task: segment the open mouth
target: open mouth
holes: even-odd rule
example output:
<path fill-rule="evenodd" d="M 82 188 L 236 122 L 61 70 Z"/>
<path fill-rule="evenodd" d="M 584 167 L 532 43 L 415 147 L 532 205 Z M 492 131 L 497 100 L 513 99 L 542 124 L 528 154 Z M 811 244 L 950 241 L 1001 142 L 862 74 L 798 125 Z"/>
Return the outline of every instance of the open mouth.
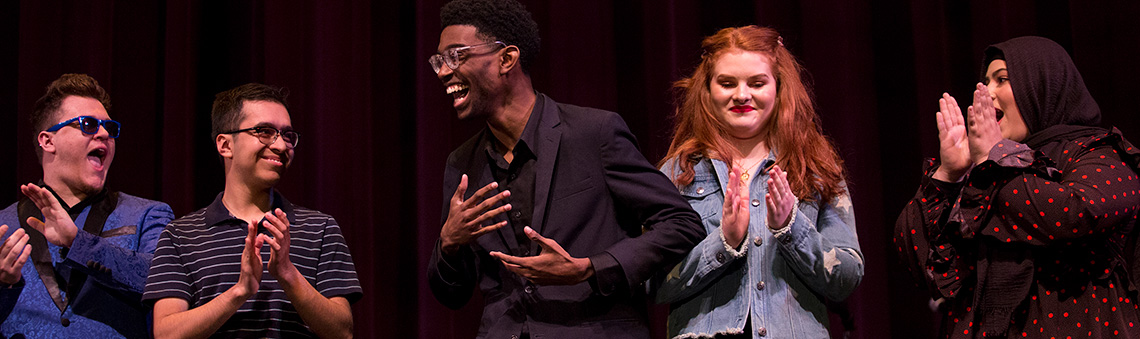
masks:
<path fill-rule="evenodd" d="M 107 148 L 97 148 L 92 150 L 87 154 L 87 158 L 90 163 L 98 170 L 103 168 L 103 165 L 107 155 Z"/>
<path fill-rule="evenodd" d="M 995 110 L 996 120 L 1000 122 L 1004 116 L 1004 112 L 1000 109 L 995 108 Z"/>
<path fill-rule="evenodd" d="M 459 107 L 465 100 L 468 94 L 469 90 L 469 86 L 463 84 L 458 83 L 450 85 L 446 88 L 446 93 L 453 96 L 453 106 Z"/>

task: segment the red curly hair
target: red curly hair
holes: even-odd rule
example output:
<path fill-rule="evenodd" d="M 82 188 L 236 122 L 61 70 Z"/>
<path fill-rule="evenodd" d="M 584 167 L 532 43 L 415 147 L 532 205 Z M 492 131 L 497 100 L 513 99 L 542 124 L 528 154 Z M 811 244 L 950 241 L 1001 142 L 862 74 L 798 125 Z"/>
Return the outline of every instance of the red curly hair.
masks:
<path fill-rule="evenodd" d="M 690 184 L 694 177 L 694 165 L 702 158 L 714 158 L 732 165 L 734 158 L 741 156 L 734 146 L 726 140 L 727 128 L 716 112 L 711 111 L 710 84 L 715 63 L 726 53 L 743 51 L 758 52 L 767 56 L 774 72 L 777 89 L 776 104 L 760 133 L 766 145 L 778 151 L 776 163 L 788 173 L 788 179 L 794 193 L 800 200 L 813 201 L 819 196 L 825 204 L 843 193 L 845 189 L 841 183 L 845 176 L 842 161 L 831 142 L 822 133 L 811 94 L 801 79 L 802 67 L 783 45 L 779 33 L 771 28 L 752 26 L 725 28 L 702 41 L 703 52 L 702 59 L 692 76 L 677 81 L 674 85 L 679 103 L 675 113 L 676 125 L 669 150 L 661 165 L 674 158 L 680 171 L 673 183 L 679 187 Z"/>

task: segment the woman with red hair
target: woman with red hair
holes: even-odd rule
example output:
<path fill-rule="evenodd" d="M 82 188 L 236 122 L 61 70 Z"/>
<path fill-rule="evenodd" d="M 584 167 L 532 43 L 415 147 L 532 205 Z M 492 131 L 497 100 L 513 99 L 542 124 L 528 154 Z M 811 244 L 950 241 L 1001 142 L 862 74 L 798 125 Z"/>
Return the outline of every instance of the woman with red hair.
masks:
<path fill-rule="evenodd" d="M 855 288 L 863 276 L 863 257 L 857 241 L 852 205 L 845 185 L 842 161 L 820 128 L 812 99 L 801 78 L 802 67 L 786 49 L 779 34 L 771 28 L 749 26 L 722 30 L 702 41 L 703 57 L 693 75 L 675 83 L 680 95 L 672 144 L 661 167 L 701 216 L 708 235 L 665 279 L 657 292 L 657 301 L 671 303 L 668 328 L 669 337 L 828 338 L 827 301 L 843 301 Z"/>

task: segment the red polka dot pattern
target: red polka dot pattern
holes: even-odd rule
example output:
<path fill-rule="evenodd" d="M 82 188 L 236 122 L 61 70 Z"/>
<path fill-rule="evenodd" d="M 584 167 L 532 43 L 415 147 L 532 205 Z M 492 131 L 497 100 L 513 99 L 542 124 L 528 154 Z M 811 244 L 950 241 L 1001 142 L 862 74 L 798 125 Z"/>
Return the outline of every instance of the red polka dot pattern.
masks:
<path fill-rule="evenodd" d="M 1127 149 L 1117 134 L 1111 133 L 1069 142 L 1046 145 L 1039 152 L 1019 143 L 1004 141 L 992 151 L 990 160 L 976 166 L 962 183 L 938 182 L 931 177 L 939 163 L 927 160 L 923 181 L 914 199 L 905 207 L 896 224 L 894 242 L 901 258 L 916 278 L 945 299 L 941 338 L 1023 337 L 1032 338 L 1140 338 L 1140 306 L 1134 303 L 1128 290 L 1124 263 L 1113 252 L 1124 247 L 1140 210 L 1140 177 L 1121 158 L 1116 148 Z M 983 322 L 987 321 L 973 305 L 978 284 L 979 242 L 988 240 L 986 248 L 1008 244 L 1031 249 L 1034 280 L 1025 299 L 1010 318 L 1008 331 L 1001 335 L 983 332 Z"/>

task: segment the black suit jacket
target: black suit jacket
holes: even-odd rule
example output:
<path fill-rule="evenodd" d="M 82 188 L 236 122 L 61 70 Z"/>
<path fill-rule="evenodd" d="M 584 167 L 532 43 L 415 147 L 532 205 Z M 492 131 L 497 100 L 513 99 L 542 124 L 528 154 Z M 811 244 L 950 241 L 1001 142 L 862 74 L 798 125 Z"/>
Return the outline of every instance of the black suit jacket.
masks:
<path fill-rule="evenodd" d="M 519 244 L 509 226 L 483 236 L 454 255 L 443 258 L 437 241 L 428 269 L 430 287 L 436 298 L 448 307 L 460 308 L 469 300 L 476 285 L 482 291 L 485 303 L 479 337 L 508 338 L 521 332 L 524 322 L 533 338 L 647 338 L 648 334 L 644 282 L 660 271 L 675 264 L 706 235 L 699 218 L 668 179 L 646 160 L 637 148 L 635 139 L 620 116 L 612 112 L 557 103 L 540 93 L 536 100 L 543 100 L 542 112 L 532 112 L 531 119 L 538 119 L 540 132 L 533 148 L 537 156 L 532 228 L 540 234 L 556 241 L 573 257 L 589 257 L 596 273 L 590 281 L 568 286 L 538 286 L 509 271 L 488 252 L 495 251 L 516 255 L 523 253 L 537 254 L 539 247 L 534 244 Z M 477 146 L 489 131 L 485 129 L 451 153 L 447 161 L 444 182 L 444 220 L 448 213 L 447 203 L 457 187 L 462 174 L 469 175 L 467 197 L 494 180 L 484 151 Z M 506 219 L 501 215 L 487 225 Z"/>

